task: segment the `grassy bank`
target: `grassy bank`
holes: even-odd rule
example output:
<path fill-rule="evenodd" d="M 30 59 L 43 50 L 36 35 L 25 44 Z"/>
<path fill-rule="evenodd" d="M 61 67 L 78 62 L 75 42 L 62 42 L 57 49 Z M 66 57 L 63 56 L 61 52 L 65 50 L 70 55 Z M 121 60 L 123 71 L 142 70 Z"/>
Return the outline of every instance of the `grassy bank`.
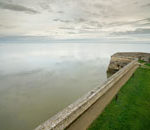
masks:
<path fill-rule="evenodd" d="M 92 123 L 89 129 L 90 130 L 150 130 L 150 71 L 149 67 L 147 68 L 143 68 L 141 67 L 137 69 L 134 75 L 129 80 L 122 88 L 118 94 L 118 98 L 116 102 L 115 97 L 112 101 L 106 108 L 102 114 Z"/>

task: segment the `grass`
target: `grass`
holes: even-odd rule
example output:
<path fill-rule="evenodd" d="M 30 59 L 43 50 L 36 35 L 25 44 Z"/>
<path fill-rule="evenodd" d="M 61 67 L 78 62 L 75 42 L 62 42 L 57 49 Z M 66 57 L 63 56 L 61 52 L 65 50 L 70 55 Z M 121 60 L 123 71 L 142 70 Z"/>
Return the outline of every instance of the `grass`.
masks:
<path fill-rule="evenodd" d="M 150 66 L 150 63 L 146 63 L 145 65 Z"/>
<path fill-rule="evenodd" d="M 118 94 L 118 100 L 113 99 L 110 104 L 106 107 L 102 114 L 92 123 L 89 129 L 90 130 L 150 130 L 150 69 L 141 67 L 137 69 L 135 73 L 121 89 L 119 93 Z"/>
<path fill-rule="evenodd" d="M 139 63 L 145 63 L 145 61 L 143 60 L 138 60 Z"/>

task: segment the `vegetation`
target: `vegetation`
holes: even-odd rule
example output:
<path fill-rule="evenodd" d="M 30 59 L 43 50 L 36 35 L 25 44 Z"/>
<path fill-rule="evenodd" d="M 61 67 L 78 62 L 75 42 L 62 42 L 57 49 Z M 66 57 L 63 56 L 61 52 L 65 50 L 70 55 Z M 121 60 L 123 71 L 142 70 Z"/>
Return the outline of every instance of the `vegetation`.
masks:
<path fill-rule="evenodd" d="M 150 63 L 146 63 L 145 65 L 150 66 Z"/>
<path fill-rule="evenodd" d="M 138 60 L 139 63 L 145 63 L 145 61 L 143 60 Z"/>
<path fill-rule="evenodd" d="M 122 88 L 118 94 L 118 100 L 113 99 L 111 103 L 107 106 L 103 113 L 92 123 L 89 129 L 90 130 L 150 130 L 150 69 L 149 67 L 145 68 L 141 67 L 137 69 L 135 73 Z M 147 65 L 150 66 L 150 64 Z"/>

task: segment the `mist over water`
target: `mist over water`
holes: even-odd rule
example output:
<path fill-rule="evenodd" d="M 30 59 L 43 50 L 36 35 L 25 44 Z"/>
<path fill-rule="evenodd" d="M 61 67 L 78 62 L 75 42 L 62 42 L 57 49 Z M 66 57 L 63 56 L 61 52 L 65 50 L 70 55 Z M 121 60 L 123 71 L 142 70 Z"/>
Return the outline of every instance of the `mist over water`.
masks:
<path fill-rule="evenodd" d="M 101 85 L 105 81 L 108 79 L 106 73 L 110 58 L 111 55 L 117 52 L 131 52 L 129 51 L 138 52 L 150 52 L 150 44 L 114 44 L 82 43 L 68 43 L 46 44 L 27 44 L 0 44 L 0 129 L 5 130 L 30 130 L 34 128 L 38 125 L 64 108 L 82 96 L 90 90 Z"/>

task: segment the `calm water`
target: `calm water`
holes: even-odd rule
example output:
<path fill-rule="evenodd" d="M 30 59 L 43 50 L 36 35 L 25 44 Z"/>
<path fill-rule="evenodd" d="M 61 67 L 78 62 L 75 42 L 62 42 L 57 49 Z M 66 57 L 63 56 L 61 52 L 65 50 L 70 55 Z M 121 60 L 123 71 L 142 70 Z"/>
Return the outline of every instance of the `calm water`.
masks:
<path fill-rule="evenodd" d="M 0 130 L 30 130 L 34 128 L 42 122 L 46 120 L 53 115 L 86 93 L 90 90 L 98 86 L 103 83 L 106 79 L 106 71 L 109 63 L 110 57 L 113 53 L 123 51 L 131 51 L 150 52 L 150 44 L 104 44 L 74 43 L 66 44 L 62 43 L 56 44 L 0 44 Z"/>

